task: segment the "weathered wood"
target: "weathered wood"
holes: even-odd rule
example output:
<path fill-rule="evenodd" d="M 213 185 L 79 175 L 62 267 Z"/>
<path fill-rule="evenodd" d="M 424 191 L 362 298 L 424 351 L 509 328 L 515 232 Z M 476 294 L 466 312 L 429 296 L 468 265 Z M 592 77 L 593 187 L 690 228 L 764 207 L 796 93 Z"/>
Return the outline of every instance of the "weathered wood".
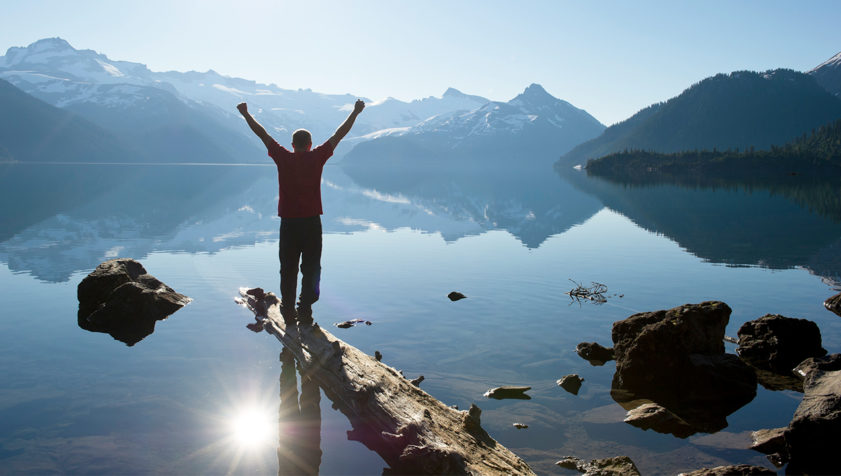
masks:
<path fill-rule="evenodd" d="M 492 438 L 480 426 L 480 409 L 473 405 L 469 411 L 459 411 L 447 406 L 411 383 L 396 370 L 337 338 L 316 324 L 310 326 L 286 325 L 280 313 L 279 300 L 273 293 L 250 295 L 243 289 L 239 301 L 253 311 L 262 321 L 263 328 L 274 336 L 295 356 L 303 375 L 317 383 L 338 409 L 347 416 L 353 428 L 347 438 L 359 441 L 380 455 L 396 474 L 530 475 L 535 474 L 524 461 Z"/>

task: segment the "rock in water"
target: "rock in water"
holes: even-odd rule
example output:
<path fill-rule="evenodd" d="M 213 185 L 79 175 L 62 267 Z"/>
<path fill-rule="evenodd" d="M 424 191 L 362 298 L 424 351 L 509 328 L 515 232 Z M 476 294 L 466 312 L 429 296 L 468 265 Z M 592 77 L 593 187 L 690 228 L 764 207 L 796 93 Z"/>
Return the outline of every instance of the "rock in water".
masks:
<path fill-rule="evenodd" d="M 652 429 L 658 433 L 671 434 L 679 438 L 686 438 L 696 433 L 696 429 L 667 409 L 653 402 L 648 402 L 629 410 L 624 422 L 644 430 Z"/>
<path fill-rule="evenodd" d="M 452 301 L 457 301 L 463 299 L 467 298 L 466 297 L 465 295 L 459 292 L 453 291 L 448 294 L 448 298 Z"/>
<path fill-rule="evenodd" d="M 598 459 L 587 462 L 575 457 L 569 456 L 555 463 L 558 466 L 580 472 L 585 476 L 640 476 L 639 472 L 632 460 L 626 456 L 619 456 L 610 458 Z"/>
<path fill-rule="evenodd" d="M 722 466 L 711 468 L 705 468 L 686 473 L 682 473 L 678 476 L 753 476 L 776 475 L 776 472 L 764 467 L 741 464 L 739 465 Z"/>
<path fill-rule="evenodd" d="M 614 348 L 607 348 L 595 342 L 590 343 L 582 342 L 577 345 L 576 349 L 576 353 L 584 359 L 589 361 L 592 366 L 600 366 L 607 362 L 607 361 L 614 360 Z"/>
<path fill-rule="evenodd" d="M 726 426 L 726 416 L 753 399 L 756 393 L 756 374 L 735 355 L 724 353 L 724 333 L 731 311 L 724 302 L 711 301 L 698 304 L 689 304 L 671 309 L 636 314 L 614 323 L 612 333 L 617 368 L 610 393 L 619 404 L 642 398 L 658 403 L 700 431 L 716 431 Z"/>
<path fill-rule="evenodd" d="M 575 395 L 577 395 L 582 385 L 583 380 L 576 374 L 571 374 L 563 377 L 556 382 L 558 386 L 562 387 L 566 391 Z"/>
<path fill-rule="evenodd" d="M 784 434 L 789 461 L 785 474 L 838 474 L 841 467 L 837 454 L 838 437 L 841 433 L 841 358 L 837 353 L 824 359 L 809 359 L 798 366 L 798 371 L 804 374 L 804 396 Z"/>
<path fill-rule="evenodd" d="M 841 292 L 829 298 L 824 302 L 824 306 L 829 310 L 837 315 L 841 316 Z"/>
<path fill-rule="evenodd" d="M 529 399 L 532 398 L 524 393 L 532 388 L 528 386 L 502 386 L 487 390 L 484 395 L 485 397 L 497 399 Z"/>
<path fill-rule="evenodd" d="M 763 454 L 786 453 L 784 433 L 787 428 L 776 428 L 774 429 L 768 429 L 758 430 L 751 433 L 752 443 L 750 449 L 763 453 Z"/>
<path fill-rule="evenodd" d="M 741 358 L 756 368 L 783 375 L 792 376 L 793 369 L 802 361 L 811 357 L 821 357 L 826 355 L 826 350 L 822 347 L 821 334 L 817 324 L 808 320 L 769 314 L 754 320 L 746 322 L 738 329 L 739 343 L 736 351 Z"/>
<path fill-rule="evenodd" d="M 77 318 L 79 327 L 88 331 L 109 333 L 113 337 L 131 346 L 138 342 L 154 331 L 155 322 L 164 319 L 191 301 L 189 297 L 178 293 L 148 273 L 138 261 L 122 258 L 103 262 L 78 285 L 77 292 L 79 307 Z"/>

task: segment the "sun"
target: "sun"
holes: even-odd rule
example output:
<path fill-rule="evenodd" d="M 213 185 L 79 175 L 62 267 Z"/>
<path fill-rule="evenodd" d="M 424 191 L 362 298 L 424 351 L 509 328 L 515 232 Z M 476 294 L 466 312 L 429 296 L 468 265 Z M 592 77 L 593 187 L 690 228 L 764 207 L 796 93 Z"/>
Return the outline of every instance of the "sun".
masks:
<path fill-rule="evenodd" d="M 277 416 L 271 412 L 256 406 L 242 407 L 235 412 L 230 421 L 230 435 L 234 443 L 242 449 L 259 449 L 277 442 Z"/>

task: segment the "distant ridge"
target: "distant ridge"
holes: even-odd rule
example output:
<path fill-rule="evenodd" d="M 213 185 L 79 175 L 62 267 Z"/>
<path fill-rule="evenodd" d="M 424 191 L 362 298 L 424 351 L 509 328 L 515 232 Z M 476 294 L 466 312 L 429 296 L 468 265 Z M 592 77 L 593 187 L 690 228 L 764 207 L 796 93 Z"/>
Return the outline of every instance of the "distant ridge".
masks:
<path fill-rule="evenodd" d="M 255 116 L 279 142 L 288 143 L 292 130 L 303 127 L 312 131 L 315 141 L 326 140 L 346 116 L 357 96 L 349 94 L 325 94 L 306 89 L 284 89 L 275 85 L 222 75 L 211 69 L 205 72 L 151 71 L 144 64 L 110 59 L 105 55 L 92 50 L 77 50 L 62 38 L 45 38 L 24 47 L 11 47 L 0 58 L 0 76 L 25 92 L 57 107 L 69 109 L 117 135 L 126 137 L 143 149 L 144 154 L 157 161 L 250 162 L 268 160 L 261 142 L 252 135 L 233 106 L 246 100 Z M 451 88 L 441 97 L 430 97 L 407 102 L 391 98 L 383 101 L 366 100 L 368 107 L 356 123 L 352 133 L 337 151 L 337 158 L 349 150 L 367 134 L 395 128 L 410 127 L 436 115 L 473 110 L 489 102 L 486 98 L 467 94 Z"/>
<path fill-rule="evenodd" d="M 841 96 L 841 52 L 826 61 L 809 72 L 818 82 L 822 86 L 829 92 L 837 97 Z"/>
<path fill-rule="evenodd" d="M 582 164 L 589 160 L 625 150 L 645 150 L 665 153 L 699 149 L 753 148 L 760 150 L 788 142 L 804 133 L 841 117 L 841 101 L 821 87 L 811 75 L 790 70 L 779 69 L 762 73 L 741 71 L 713 76 L 694 85 L 672 99 L 645 108 L 627 120 L 610 127 L 599 137 L 578 146 L 560 159 L 558 165 Z"/>
<path fill-rule="evenodd" d="M 345 158 L 347 166 L 422 166 L 436 163 L 456 167 L 462 164 L 494 164 L 499 169 L 538 167 L 551 164 L 559 154 L 569 150 L 574 146 L 601 133 L 605 126 L 585 111 L 551 95 L 540 85 L 532 84 L 509 102 L 489 102 L 475 109 L 434 116 L 412 127 L 401 129 L 360 144 Z"/>
<path fill-rule="evenodd" d="M 52 106 L 25 93 L 5 80 L 0 79 L 0 158 L 0 162 L 89 162 L 140 161 L 139 156 L 118 139 L 101 128 L 74 114 Z"/>

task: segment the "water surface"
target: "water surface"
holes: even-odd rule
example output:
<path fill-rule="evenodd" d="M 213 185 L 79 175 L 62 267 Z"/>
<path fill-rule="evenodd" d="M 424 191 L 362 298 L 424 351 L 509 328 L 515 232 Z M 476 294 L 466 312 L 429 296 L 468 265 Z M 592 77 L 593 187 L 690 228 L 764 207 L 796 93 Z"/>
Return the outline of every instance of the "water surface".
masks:
<path fill-rule="evenodd" d="M 841 321 L 821 306 L 841 274 L 837 259 L 841 224 L 790 199 L 764 190 L 621 186 L 576 175 L 562 177 L 552 172 L 529 174 L 371 174 L 334 165 L 326 168 L 323 187 L 325 216 L 322 297 L 314 312 L 322 326 L 357 317 L 372 321 L 373 325 L 332 331 L 341 338 L 413 377 L 425 375 L 422 388 L 446 403 L 465 408 L 475 402 L 483 409 L 482 424 L 493 437 L 519 454 L 540 474 L 569 474 L 553 465 L 566 454 L 588 459 L 628 454 L 645 474 L 672 473 L 728 463 L 750 463 L 770 467 L 764 456 L 746 449 L 750 431 L 787 425 L 801 395 L 760 389 L 755 400 L 728 417 L 728 427 L 713 435 L 699 433 L 684 440 L 623 424 L 624 411 L 609 395 L 614 364 L 594 367 L 574 354 L 579 341 L 596 341 L 609 346 L 611 324 L 634 313 L 713 299 L 724 301 L 734 310 L 726 333 L 734 337 L 740 324 L 770 312 L 817 321 L 828 352 L 840 352 Z M 0 228 L 0 278 L 4 307 L 0 327 L 0 422 L 0 473 L 160 473 L 201 474 L 277 472 L 279 344 L 272 336 L 248 332 L 249 313 L 232 302 L 241 285 L 278 290 L 276 187 L 275 168 L 258 166 L 66 166 L 20 165 L 0 168 L 3 219 Z M 152 274 L 195 301 L 158 325 L 155 332 L 131 348 L 105 334 L 85 332 L 76 325 L 76 285 L 101 261 L 114 257 L 135 257 Z M 321 474 L 378 474 L 384 466 L 378 456 L 346 438 L 347 420 L 322 399 Z M 606 283 L 609 301 L 603 305 L 575 304 L 564 294 L 574 283 Z M 235 425 L 247 411 L 266 416 L 268 436 L 249 442 Z M 488 388 L 504 385 L 532 385 L 531 400 L 488 400 L 481 396 Z M 556 386 L 557 378 L 576 372 L 586 380 L 577 397 Z M 469 298 L 451 303 L 445 296 L 456 289 Z M 515 430 L 513 422 L 527 423 L 529 429 Z"/>

